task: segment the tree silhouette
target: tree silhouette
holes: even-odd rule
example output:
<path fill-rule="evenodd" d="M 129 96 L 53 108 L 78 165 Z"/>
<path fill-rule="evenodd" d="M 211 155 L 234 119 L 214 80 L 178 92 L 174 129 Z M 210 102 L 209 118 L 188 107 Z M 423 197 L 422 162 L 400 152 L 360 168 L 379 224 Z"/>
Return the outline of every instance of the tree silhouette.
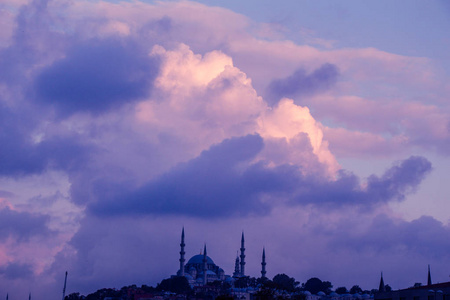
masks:
<path fill-rule="evenodd" d="M 161 283 L 157 285 L 156 290 L 161 291 L 167 291 L 179 294 L 185 294 L 190 292 L 191 290 L 187 279 L 183 276 L 175 276 L 170 278 L 162 280 Z"/>
<path fill-rule="evenodd" d="M 358 286 L 360 285 L 354 285 L 350 290 L 350 294 L 361 293 L 362 293 L 362 289 Z"/>
<path fill-rule="evenodd" d="M 335 292 L 338 294 L 347 294 L 348 292 L 347 288 L 345 287 L 340 287 L 336 288 Z"/>
<path fill-rule="evenodd" d="M 276 275 L 275 275 L 272 281 L 275 288 L 277 289 L 284 290 L 289 292 L 293 292 L 299 283 L 295 281 L 295 278 L 292 278 L 285 274 L 278 274 Z"/>
<path fill-rule="evenodd" d="M 316 294 L 320 291 L 329 294 L 331 291 L 332 286 L 331 282 L 327 281 L 322 281 L 318 278 L 314 277 L 309 279 L 308 280 L 303 286 L 304 289 L 312 293 L 312 294 Z"/>

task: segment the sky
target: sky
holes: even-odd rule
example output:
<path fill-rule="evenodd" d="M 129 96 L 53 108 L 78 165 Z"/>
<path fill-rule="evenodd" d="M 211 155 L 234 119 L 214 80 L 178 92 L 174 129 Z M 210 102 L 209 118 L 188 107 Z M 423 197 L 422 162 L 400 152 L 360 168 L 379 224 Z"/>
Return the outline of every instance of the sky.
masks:
<path fill-rule="evenodd" d="M 426 282 L 427 267 L 430 263 L 433 282 L 450 281 L 449 169 L 450 165 L 450 6 L 446 0 L 378 1 L 281 1 L 253 0 L 169 1 L 1 0 L 0 11 L 0 294 L 16 299 L 32 294 L 34 299 L 61 297 L 65 270 L 69 273 L 66 293 L 79 292 L 85 295 L 100 289 L 146 284 L 154 285 L 177 272 L 181 231 L 184 226 L 187 258 L 199 254 L 205 243 L 213 261 L 231 275 L 243 231 L 246 243 L 246 271 L 249 276 L 260 277 L 262 251 L 265 247 L 268 278 L 283 272 L 303 283 L 313 276 L 331 282 L 334 287 L 359 285 L 363 290 L 377 288 L 382 271 L 385 283 L 396 289 Z"/>

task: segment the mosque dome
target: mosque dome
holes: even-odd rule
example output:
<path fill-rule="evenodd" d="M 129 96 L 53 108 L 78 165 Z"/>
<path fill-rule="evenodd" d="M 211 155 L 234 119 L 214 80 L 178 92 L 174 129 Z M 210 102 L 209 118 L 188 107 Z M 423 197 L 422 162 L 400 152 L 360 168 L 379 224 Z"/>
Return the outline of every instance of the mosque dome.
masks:
<path fill-rule="evenodd" d="M 231 282 L 235 280 L 228 275 L 225 275 L 225 271 L 214 263 L 211 257 L 207 256 L 206 245 L 204 247 L 203 254 L 201 253 L 193 256 L 185 263 L 184 251 L 185 243 L 184 227 L 182 230 L 180 247 L 181 247 L 179 263 L 180 261 L 180 268 L 176 274 L 183 274 L 191 286 L 197 286 L 204 285 L 208 282 L 212 282 L 217 280 Z M 235 272 L 234 274 L 237 278 L 245 276 L 245 256 L 244 235 L 242 232 L 241 243 L 241 260 L 237 259 L 237 263 L 235 266 Z M 263 255 L 264 257 L 264 250 Z"/>
<path fill-rule="evenodd" d="M 187 264 L 189 265 L 196 264 L 203 264 L 203 260 L 204 256 L 203 254 L 199 254 L 194 256 L 190 259 L 189 260 Z M 215 265 L 212 259 L 208 256 L 206 257 L 207 261 L 207 264 L 211 264 Z"/>

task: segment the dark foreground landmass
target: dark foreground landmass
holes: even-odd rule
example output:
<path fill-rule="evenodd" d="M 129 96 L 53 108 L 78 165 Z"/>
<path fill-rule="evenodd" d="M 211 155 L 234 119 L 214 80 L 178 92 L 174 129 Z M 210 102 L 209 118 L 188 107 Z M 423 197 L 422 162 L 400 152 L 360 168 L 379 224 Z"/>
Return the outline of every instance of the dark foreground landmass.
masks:
<path fill-rule="evenodd" d="M 159 299 L 251 299 L 259 300 L 272 299 L 291 299 L 312 300 L 319 299 L 325 296 L 328 298 L 338 298 L 343 295 L 348 295 L 348 299 L 373 299 L 373 295 L 378 291 L 377 289 L 367 290 L 362 290 L 358 285 L 354 285 L 349 291 L 346 287 L 339 287 L 333 290 L 333 285 L 328 281 L 323 281 L 317 278 L 312 278 L 301 284 L 293 278 L 283 274 L 278 274 L 271 280 L 264 278 L 244 277 L 236 278 L 231 282 L 217 281 L 211 282 L 206 285 L 190 286 L 186 277 L 176 276 L 163 280 L 155 287 L 144 285 L 138 287 L 135 285 L 125 286 L 120 289 L 104 288 L 85 296 L 78 293 L 72 293 L 66 296 L 64 300 L 136 300 Z M 389 285 L 385 285 L 386 290 L 390 290 Z"/>

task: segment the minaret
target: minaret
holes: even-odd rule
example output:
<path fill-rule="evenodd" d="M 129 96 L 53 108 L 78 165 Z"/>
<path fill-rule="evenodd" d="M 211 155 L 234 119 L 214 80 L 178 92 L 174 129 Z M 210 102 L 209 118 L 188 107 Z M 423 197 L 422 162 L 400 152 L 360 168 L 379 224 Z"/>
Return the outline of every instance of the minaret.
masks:
<path fill-rule="evenodd" d="M 381 277 L 378 291 L 381 292 L 385 292 L 385 286 L 383 278 L 383 274 L 381 271 Z"/>
<path fill-rule="evenodd" d="M 245 275 L 245 255 L 244 238 L 244 233 L 242 232 L 241 242 L 241 246 L 240 251 L 241 251 L 240 258 L 240 268 L 241 266 L 240 273 L 241 277 L 244 277 Z"/>
<path fill-rule="evenodd" d="M 262 265 L 261 274 L 261 279 L 266 279 L 266 269 L 265 252 L 265 248 L 263 248 L 262 258 L 261 267 Z"/>
<path fill-rule="evenodd" d="M 9 299 L 9 296 L 7 292 L 6 299 L 7 300 Z"/>
<path fill-rule="evenodd" d="M 184 276 L 185 274 L 184 266 L 185 260 L 185 256 L 184 258 L 185 253 L 184 249 L 185 245 L 184 239 L 185 237 L 184 230 L 184 226 L 182 229 L 181 241 L 180 246 L 181 247 L 180 256 L 179 263 L 180 261 L 180 269 L 178 273 L 179 276 Z"/>
<path fill-rule="evenodd" d="M 204 247 L 203 262 L 203 285 L 206 285 L 207 283 L 207 256 L 206 243 Z"/>
<path fill-rule="evenodd" d="M 31 300 L 31 293 L 29 293 L 29 300 Z"/>
<path fill-rule="evenodd" d="M 66 289 L 67 279 L 68 273 L 66 270 L 65 274 L 65 278 L 64 282 L 63 293 L 62 300 L 65 300 L 65 295 Z"/>
<path fill-rule="evenodd" d="M 233 275 L 233 277 L 238 278 L 240 275 L 239 261 L 239 257 L 238 252 L 236 257 L 235 264 L 235 269 Z"/>
<path fill-rule="evenodd" d="M 428 265 L 428 276 L 427 285 L 431 285 L 432 283 L 431 278 L 430 265 Z"/>

